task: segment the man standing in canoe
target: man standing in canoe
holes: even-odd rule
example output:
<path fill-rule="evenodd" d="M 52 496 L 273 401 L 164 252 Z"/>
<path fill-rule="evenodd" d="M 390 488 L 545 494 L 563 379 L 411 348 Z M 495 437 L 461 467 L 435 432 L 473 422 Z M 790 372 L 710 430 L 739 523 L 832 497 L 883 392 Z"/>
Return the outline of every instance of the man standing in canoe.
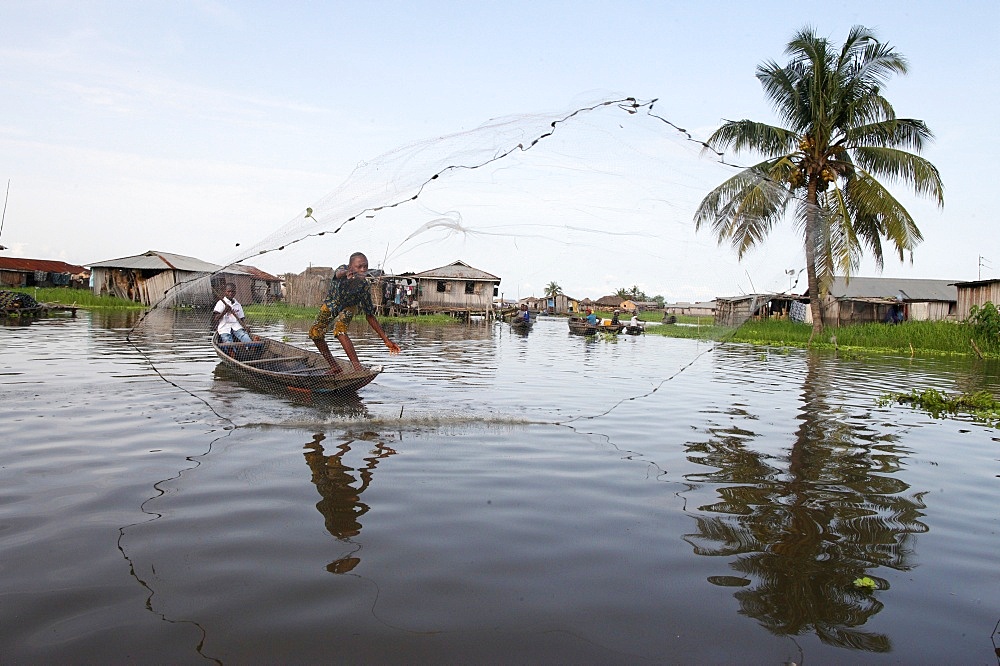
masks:
<path fill-rule="evenodd" d="M 341 265 L 335 271 L 328 293 L 310 330 L 309 336 L 330 366 L 330 374 L 336 374 L 342 370 L 332 355 L 325 339 L 331 320 L 334 322 L 333 332 L 340 342 L 346 354 L 356 370 L 363 370 L 352 342 L 347 334 L 347 327 L 354 315 L 360 311 L 364 313 L 371 328 L 383 341 L 391 354 L 398 354 L 400 350 L 397 344 L 389 339 L 375 317 L 375 307 L 372 300 L 370 286 L 366 278 L 368 270 L 368 260 L 363 253 L 357 252 L 352 254 L 347 265 Z"/>

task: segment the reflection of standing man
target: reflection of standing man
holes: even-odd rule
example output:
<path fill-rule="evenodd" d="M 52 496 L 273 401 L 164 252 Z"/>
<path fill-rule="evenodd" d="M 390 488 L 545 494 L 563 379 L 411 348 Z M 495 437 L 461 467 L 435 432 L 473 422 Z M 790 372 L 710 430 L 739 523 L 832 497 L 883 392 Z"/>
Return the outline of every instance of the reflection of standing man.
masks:
<path fill-rule="evenodd" d="M 360 488 L 352 486 L 357 480 L 353 474 L 356 470 L 344 464 L 342 457 L 350 451 L 350 445 L 356 440 L 348 439 L 337 445 L 337 453 L 327 456 L 321 443 L 326 436 L 321 433 L 315 435 L 313 440 L 305 445 L 308 450 L 303 454 L 312 474 L 312 480 L 322 498 L 315 506 L 323 516 L 326 528 L 333 537 L 344 540 L 359 534 L 362 526 L 359 520 L 371 507 L 360 501 L 360 495 L 370 484 L 373 471 L 380 460 L 396 452 L 379 441 L 371 451 L 373 455 L 364 459 L 366 464 L 359 474 L 361 481 Z M 349 565 L 340 560 L 327 567 L 336 573 L 343 573 L 356 565 L 357 561 Z"/>

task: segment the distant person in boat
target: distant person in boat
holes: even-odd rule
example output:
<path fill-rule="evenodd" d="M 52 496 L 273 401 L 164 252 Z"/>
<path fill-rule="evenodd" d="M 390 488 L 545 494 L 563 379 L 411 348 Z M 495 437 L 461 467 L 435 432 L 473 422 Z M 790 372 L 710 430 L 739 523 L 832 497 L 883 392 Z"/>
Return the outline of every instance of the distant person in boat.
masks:
<path fill-rule="evenodd" d="M 592 310 L 588 309 L 587 312 L 586 320 L 589 325 L 597 325 L 598 321 L 597 317 Z"/>
<path fill-rule="evenodd" d="M 309 336 L 330 366 L 330 373 L 335 374 L 341 371 L 340 366 L 333 357 L 325 339 L 332 320 L 334 334 L 340 342 L 355 370 L 363 370 L 352 342 L 347 334 L 347 327 L 356 313 L 363 312 L 371 328 L 383 341 L 391 354 L 398 354 L 400 350 L 397 344 L 389 339 L 375 317 L 375 309 L 368 280 L 368 260 L 363 253 L 357 252 L 352 254 L 347 265 L 342 265 L 335 270 L 328 293 L 310 330 Z"/>
<path fill-rule="evenodd" d="M 616 309 L 613 313 L 611 320 L 611 326 L 618 326 L 620 323 L 619 317 L 620 311 Z"/>
<path fill-rule="evenodd" d="M 629 325 L 631 327 L 632 327 L 636 328 L 641 326 L 640 320 L 638 319 L 637 314 L 633 314 L 630 320 Z"/>
<path fill-rule="evenodd" d="M 230 283 L 225 285 L 223 296 L 219 299 L 214 308 L 212 317 L 213 325 L 219 334 L 221 343 L 231 343 L 235 340 L 244 343 L 252 342 L 252 338 L 245 326 L 245 314 L 241 305 L 235 298 L 236 289 L 234 284 Z"/>
<path fill-rule="evenodd" d="M 521 304 L 520 309 L 521 310 L 514 315 L 514 320 L 518 322 L 529 323 L 531 318 L 530 313 L 526 304 Z"/>

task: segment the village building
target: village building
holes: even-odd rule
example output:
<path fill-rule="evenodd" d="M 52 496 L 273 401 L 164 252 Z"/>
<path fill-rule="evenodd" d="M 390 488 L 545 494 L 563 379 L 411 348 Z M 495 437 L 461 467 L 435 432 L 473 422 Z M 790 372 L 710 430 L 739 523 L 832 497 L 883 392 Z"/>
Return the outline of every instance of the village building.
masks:
<path fill-rule="evenodd" d="M 0 257 L 0 288 L 7 287 L 70 287 L 83 288 L 88 286 L 89 272 L 84 266 L 68 264 L 62 261 L 7 257 Z"/>
<path fill-rule="evenodd" d="M 668 315 L 680 315 L 702 317 L 714 317 L 716 313 L 717 301 L 712 301 L 690 302 L 677 302 L 664 305 L 664 312 Z"/>
<path fill-rule="evenodd" d="M 623 299 L 615 295 L 606 295 L 608 296 L 603 296 L 594 301 L 592 306 L 594 309 L 609 310 L 620 309 Z"/>
<path fill-rule="evenodd" d="M 958 292 L 953 281 L 932 279 L 853 277 L 849 279 L 838 275 L 833 280 L 822 303 L 825 324 L 836 327 L 865 323 L 890 321 L 894 312 L 900 312 L 902 320 L 929 321 L 956 320 Z M 717 297 L 716 324 L 726 326 L 740 326 L 747 318 L 786 317 L 812 324 L 812 315 L 808 297 L 782 293 Z"/>
<path fill-rule="evenodd" d="M 623 300 L 617 308 L 630 313 L 637 313 L 662 309 L 659 303 L 655 301 L 647 301 Z"/>
<path fill-rule="evenodd" d="M 791 304 L 799 297 L 783 294 L 766 293 L 762 294 L 748 294 L 732 297 L 717 297 L 715 301 L 715 308 L 714 323 L 719 326 L 733 327 L 741 325 L 751 318 L 788 317 L 791 309 Z"/>
<path fill-rule="evenodd" d="M 531 296 L 517 300 L 517 305 L 526 304 L 529 311 L 558 315 L 567 314 L 575 314 L 580 311 L 581 305 L 579 300 L 565 294 L 558 293 L 550 297 L 546 296 L 540 297 Z"/>
<path fill-rule="evenodd" d="M 849 281 L 841 275 L 834 278 L 824 302 L 824 320 L 828 325 L 839 326 L 872 322 L 885 322 L 894 306 L 902 305 L 904 320 L 927 321 L 956 320 L 958 291 L 953 280 L 865 277 L 852 277 Z"/>
<path fill-rule="evenodd" d="M 991 279 L 953 283 L 957 292 L 956 319 L 964 321 L 968 319 L 973 306 L 981 307 L 989 302 L 1000 308 L 1000 279 Z"/>
<path fill-rule="evenodd" d="M 212 307 L 226 282 L 236 284 L 236 299 L 244 304 L 272 302 L 281 298 L 280 279 L 252 266 L 240 265 L 225 267 L 191 257 L 152 250 L 139 255 L 104 261 L 91 264 L 91 281 L 93 293 L 99 296 L 113 296 L 149 305 L 163 303 L 169 306 Z"/>
<path fill-rule="evenodd" d="M 448 265 L 414 274 L 411 277 L 416 280 L 416 295 L 421 313 L 447 313 L 455 316 L 466 317 L 476 315 L 491 316 L 493 299 L 499 295 L 500 278 L 458 260 Z"/>

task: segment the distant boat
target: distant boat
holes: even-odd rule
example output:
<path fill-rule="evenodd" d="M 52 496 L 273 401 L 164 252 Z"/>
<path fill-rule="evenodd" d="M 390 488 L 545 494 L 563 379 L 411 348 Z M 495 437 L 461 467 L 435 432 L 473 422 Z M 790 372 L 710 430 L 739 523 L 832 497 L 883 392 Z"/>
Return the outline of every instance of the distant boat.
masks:
<path fill-rule="evenodd" d="M 629 325 L 625 325 L 624 332 L 629 335 L 639 335 L 644 334 L 644 326 L 640 324 L 635 326 Z"/>
<path fill-rule="evenodd" d="M 307 390 L 322 393 L 353 392 L 368 384 L 383 370 L 382 366 L 366 366 L 362 371 L 356 371 L 348 359 L 335 358 L 342 372 L 328 375 L 329 365 L 320 353 L 259 336 L 257 340 L 247 343 L 234 342 L 226 343 L 220 341 L 218 333 L 214 333 L 212 340 L 214 350 L 225 365 L 256 386 L 269 390 Z"/>

